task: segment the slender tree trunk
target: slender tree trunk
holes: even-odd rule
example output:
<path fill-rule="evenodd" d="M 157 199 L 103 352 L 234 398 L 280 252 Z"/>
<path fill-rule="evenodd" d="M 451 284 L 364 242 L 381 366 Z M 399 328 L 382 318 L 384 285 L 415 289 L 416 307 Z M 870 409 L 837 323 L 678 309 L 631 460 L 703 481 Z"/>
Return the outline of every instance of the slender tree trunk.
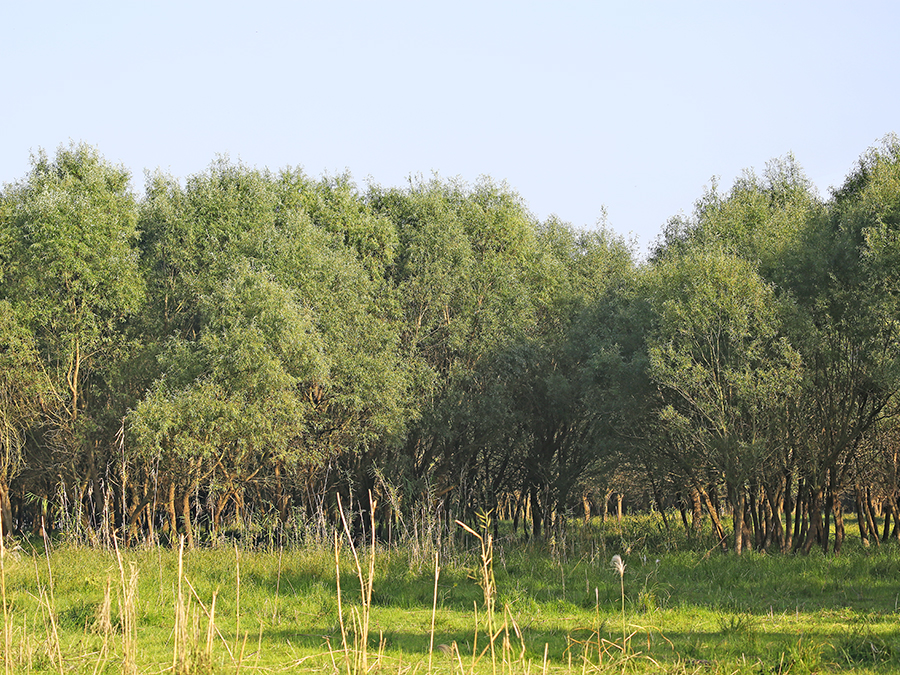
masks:
<path fill-rule="evenodd" d="M 749 520 L 752 522 L 753 530 L 752 536 L 757 549 L 763 548 L 764 542 L 764 533 L 763 522 L 759 513 L 761 505 L 757 503 L 756 496 L 759 488 L 752 484 L 749 491 L 749 498 L 747 508 L 747 512 L 750 516 Z M 747 523 L 747 518 L 745 515 L 745 523 Z"/>
<path fill-rule="evenodd" d="M 527 495 L 526 491 L 522 490 L 517 497 L 513 515 L 513 535 L 517 534 L 519 523 L 519 519 L 523 509 L 525 500 Z"/>
<path fill-rule="evenodd" d="M 690 539 L 691 533 L 691 529 L 687 514 L 686 503 L 683 495 L 680 491 L 676 496 L 677 507 L 684 527 L 686 536 Z"/>
<path fill-rule="evenodd" d="M 698 487 L 698 492 L 704 501 L 713 524 L 714 531 L 719 543 L 722 546 L 723 550 L 727 550 L 726 534 L 718 514 L 718 510 L 712 500 L 710 496 L 702 487 Z"/>
<path fill-rule="evenodd" d="M 798 551 L 804 545 L 809 526 L 808 517 L 809 513 L 808 498 L 808 491 L 805 481 L 801 480 L 798 485 L 798 493 L 795 506 L 795 517 L 793 541 L 793 550 Z"/>
<path fill-rule="evenodd" d="M 830 487 L 829 489 L 831 510 L 834 516 L 835 530 L 835 541 L 833 550 L 835 554 L 840 554 L 842 547 L 845 537 L 845 526 L 843 516 L 843 507 L 840 488 L 841 481 L 838 477 L 837 469 L 832 469 L 830 476 Z"/>
<path fill-rule="evenodd" d="M 542 506 L 539 502 L 539 497 L 537 488 L 532 485 L 531 492 L 532 529 L 532 535 L 534 539 L 540 539 L 542 532 Z"/>
<path fill-rule="evenodd" d="M 232 494 L 232 490 L 227 490 L 217 498 L 213 514 L 213 527 L 214 535 L 218 537 L 221 527 L 221 516 Z"/>
<path fill-rule="evenodd" d="M 282 471 L 283 467 L 281 461 L 276 461 L 274 469 L 276 484 L 276 496 L 280 522 L 282 526 L 286 525 L 289 511 L 290 496 L 284 491 L 282 481 Z"/>
<path fill-rule="evenodd" d="M 867 520 L 861 495 L 861 489 L 859 485 L 856 485 L 855 490 L 856 511 L 859 531 L 862 545 L 866 548 L 870 547 L 870 542 L 868 534 Z"/>
<path fill-rule="evenodd" d="M 692 534 L 696 536 L 700 534 L 702 527 L 702 520 L 703 516 L 702 505 L 699 491 L 695 487 L 691 487 L 690 491 L 690 495 L 692 510 L 691 526 Z"/>
<path fill-rule="evenodd" d="M 822 541 L 823 537 L 822 508 L 822 494 L 823 490 L 820 488 L 815 488 L 809 501 L 808 506 L 810 525 L 802 550 L 804 554 L 808 554 L 811 550 L 813 546 Z"/>
<path fill-rule="evenodd" d="M 875 542 L 876 546 L 880 546 L 878 531 L 875 521 L 874 511 L 871 496 L 871 487 L 866 487 L 865 491 L 866 497 L 864 505 L 867 523 L 867 528 L 872 539 Z"/>
<path fill-rule="evenodd" d="M 834 546 L 833 550 L 835 555 L 839 555 L 842 550 L 842 545 L 845 537 L 845 533 L 843 515 L 843 509 L 842 502 L 840 498 L 833 499 L 832 507 L 834 515 L 835 525 L 835 533 Z"/>
<path fill-rule="evenodd" d="M 784 491 L 781 485 L 777 488 L 771 488 L 768 484 L 764 484 L 763 488 L 763 492 L 767 505 L 767 515 L 768 523 L 766 540 L 764 546 L 765 550 L 769 550 L 774 544 L 782 553 L 786 551 L 786 545 L 784 532 L 784 528 L 781 521 L 781 513 L 784 508 Z"/>
<path fill-rule="evenodd" d="M 178 534 L 177 517 L 175 505 L 175 487 L 174 482 L 170 482 L 168 486 L 168 492 L 166 502 L 166 510 L 168 517 L 168 530 L 170 545 L 174 546 L 178 539 Z"/>
<path fill-rule="evenodd" d="M 731 496 L 733 523 L 733 541 L 735 553 L 739 556 L 742 554 L 744 546 L 744 534 L 745 506 L 746 496 L 743 489 L 738 487 L 729 486 L 728 490 Z"/>
<path fill-rule="evenodd" d="M 784 488 L 782 508 L 781 509 L 784 513 L 785 520 L 783 530 L 783 540 L 781 544 L 781 548 L 782 552 L 790 551 L 793 543 L 792 513 L 793 509 L 792 482 L 791 473 L 785 472 L 784 477 Z"/>
<path fill-rule="evenodd" d="M 884 522 L 882 540 L 886 542 L 889 540 L 891 531 L 891 526 L 893 518 L 893 513 L 894 509 L 893 504 L 893 498 L 891 497 L 885 499 L 883 512 L 884 516 Z"/>
<path fill-rule="evenodd" d="M 188 549 L 194 549 L 194 534 L 191 514 L 190 509 L 190 499 L 194 486 L 190 486 L 192 487 L 184 491 L 181 502 L 182 517 L 185 533 L 185 539 Z"/>
<path fill-rule="evenodd" d="M 0 476 L 0 536 L 7 536 L 11 534 L 13 530 L 13 524 L 11 504 L 10 500 L 8 483 L 5 475 Z"/>
<path fill-rule="evenodd" d="M 898 500 L 898 492 L 895 487 L 893 498 L 893 506 L 892 510 L 894 518 L 894 525 L 891 534 L 891 538 L 900 543 L 900 500 Z"/>
<path fill-rule="evenodd" d="M 829 488 L 826 493 L 823 516 L 823 523 L 820 543 L 824 553 L 827 553 L 829 548 L 830 532 L 830 519 L 835 498 L 833 491 Z"/>

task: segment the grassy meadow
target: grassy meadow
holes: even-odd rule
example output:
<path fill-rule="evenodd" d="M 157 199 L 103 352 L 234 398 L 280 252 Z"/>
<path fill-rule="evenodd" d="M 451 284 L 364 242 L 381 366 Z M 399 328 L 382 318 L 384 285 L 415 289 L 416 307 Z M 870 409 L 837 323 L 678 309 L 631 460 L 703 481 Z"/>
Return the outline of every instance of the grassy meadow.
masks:
<path fill-rule="evenodd" d="M 495 541 L 484 531 L 466 532 L 459 528 L 438 547 L 417 545 L 356 549 L 340 536 L 337 550 L 327 545 L 244 550 L 230 545 L 186 551 L 161 547 L 104 550 L 63 542 L 7 542 L 2 569 L 4 616 L 3 673 L 247 673 L 300 671 L 334 673 L 582 673 L 605 672 L 670 673 L 900 673 L 900 550 L 893 545 L 863 549 L 853 539 L 842 556 L 790 556 L 749 553 L 739 558 L 663 532 L 654 516 L 604 524 L 572 525 L 565 540 L 533 545 L 500 533 Z M 621 575 L 609 562 L 618 553 L 625 565 Z"/>

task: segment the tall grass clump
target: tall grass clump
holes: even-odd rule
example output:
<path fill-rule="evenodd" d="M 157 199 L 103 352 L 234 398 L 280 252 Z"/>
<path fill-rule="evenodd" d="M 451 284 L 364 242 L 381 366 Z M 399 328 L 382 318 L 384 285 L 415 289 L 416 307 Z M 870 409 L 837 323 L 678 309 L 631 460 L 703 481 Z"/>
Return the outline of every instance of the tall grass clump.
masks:
<path fill-rule="evenodd" d="M 622 638 L 623 640 L 622 647 L 624 651 L 626 644 L 626 629 L 625 606 L 624 581 L 625 564 L 620 555 L 617 554 L 612 557 L 611 565 L 614 570 L 619 576 L 620 581 L 621 599 Z"/>
<path fill-rule="evenodd" d="M 4 674 L 9 675 L 10 670 L 11 648 L 11 631 L 12 629 L 8 611 L 8 606 L 6 588 L 6 561 L 7 553 L 5 543 L 5 532 L 0 531 L 0 593 L 2 597 L 4 628 L 3 634 L 4 646 Z"/>
<path fill-rule="evenodd" d="M 342 643 L 348 675 L 369 673 L 369 663 L 368 644 L 371 618 L 372 596 L 375 573 L 375 552 L 376 546 L 374 513 L 376 509 L 376 503 L 370 493 L 370 521 L 371 541 L 367 571 L 365 575 L 340 497 L 338 497 L 338 505 L 344 530 L 352 555 L 360 587 L 360 608 L 351 608 L 350 617 L 353 628 L 354 643 L 352 651 L 348 643 L 346 626 L 344 622 L 340 586 L 340 565 L 338 537 L 335 531 L 335 559 L 339 620 L 341 625 Z"/>

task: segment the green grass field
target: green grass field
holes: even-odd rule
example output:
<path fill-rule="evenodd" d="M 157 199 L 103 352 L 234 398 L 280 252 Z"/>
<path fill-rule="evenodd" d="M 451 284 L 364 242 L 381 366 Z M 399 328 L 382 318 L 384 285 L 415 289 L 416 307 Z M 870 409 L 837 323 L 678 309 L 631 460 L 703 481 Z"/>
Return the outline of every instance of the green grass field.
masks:
<path fill-rule="evenodd" d="M 2 645 L 4 673 L 290 672 L 470 673 L 619 672 L 674 673 L 731 673 L 900 672 L 900 549 L 891 545 L 863 550 L 850 541 L 844 556 L 733 555 L 690 549 L 673 537 L 651 541 L 660 529 L 646 519 L 608 527 L 574 528 L 569 541 L 535 548 L 500 536 L 485 567 L 477 538 L 467 535 L 443 551 L 435 596 L 435 560 L 426 554 L 414 556 L 411 548 L 375 549 L 370 603 L 361 602 L 360 581 L 368 582 L 370 552 L 360 553 L 360 576 L 349 546 L 341 546 L 339 580 L 333 550 L 311 548 L 249 552 L 223 546 L 184 552 L 179 575 L 179 551 L 161 548 L 103 551 L 57 542 L 47 557 L 42 546 L 24 544 L 4 556 L 5 631 Z M 623 616 L 620 576 L 609 564 L 613 553 L 621 553 L 625 563 Z M 494 607 L 492 618 L 486 611 L 485 584 Z M 360 640 L 368 618 L 368 642 Z"/>

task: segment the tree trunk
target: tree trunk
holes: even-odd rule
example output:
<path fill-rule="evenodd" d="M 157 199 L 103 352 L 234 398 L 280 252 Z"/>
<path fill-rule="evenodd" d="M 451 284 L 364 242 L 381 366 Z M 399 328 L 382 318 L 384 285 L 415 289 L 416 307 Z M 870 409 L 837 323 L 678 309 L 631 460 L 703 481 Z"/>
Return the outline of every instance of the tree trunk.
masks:
<path fill-rule="evenodd" d="M 710 496 L 702 487 L 698 487 L 698 492 L 705 502 L 708 512 L 713 523 L 715 534 L 718 540 L 718 543 L 722 545 L 723 550 L 727 550 L 726 534 L 719 518 L 717 510 Z"/>
<path fill-rule="evenodd" d="M 866 487 L 865 491 L 866 497 L 864 507 L 867 523 L 867 528 L 872 540 L 874 540 L 876 546 L 880 546 L 878 531 L 875 521 L 875 517 L 873 513 L 873 508 L 871 496 L 871 487 Z"/>
<path fill-rule="evenodd" d="M 532 535 L 534 539 L 540 539 L 542 532 L 542 509 L 539 500 L 538 491 L 536 487 L 532 486 L 531 491 L 532 530 Z"/>
<path fill-rule="evenodd" d="M 784 491 L 782 485 L 773 490 L 768 484 L 764 484 L 763 489 L 764 497 L 768 506 L 767 513 L 768 522 L 766 539 L 764 545 L 764 549 L 768 550 L 774 545 L 778 547 L 779 551 L 783 553 L 787 550 L 786 545 L 784 528 L 781 519 L 781 513 L 784 509 Z"/>
<path fill-rule="evenodd" d="M 870 547 L 870 542 L 868 534 L 867 520 L 861 495 L 861 489 L 858 484 L 855 489 L 855 495 L 857 519 L 862 545 L 866 548 Z"/>
<path fill-rule="evenodd" d="M 691 533 L 691 529 L 687 514 L 686 503 L 682 493 L 678 492 L 676 496 L 677 507 L 684 527 L 686 536 L 690 539 Z"/>
<path fill-rule="evenodd" d="M 749 515 L 749 519 L 752 523 L 753 529 L 752 537 L 757 549 L 763 548 L 764 544 L 764 536 L 765 536 L 763 524 L 764 520 L 760 516 L 760 511 L 763 505 L 758 503 L 756 497 L 758 489 L 755 485 L 751 485 L 749 492 L 749 497 L 747 507 L 747 515 Z M 748 519 L 745 514 L 745 527 Z"/>
<path fill-rule="evenodd" d="M 168 520 L 168 526 L 169 542 L 171 546 L 174 546 L 178 538 L 178 534 L 177 517 L 175 505 L 175 487 L 174 482 L 169 482 L 166 504 L 165 503 Z"/>
<path fill-rule="evenodd" d="M 833 550 L 835 555 L 839 555 L 842 550 L 842 546 L 845 536 L 842 501 L 839 497 L 834 499 L 832 505 L 835 523 L 835 537 Z"/>
<path fill-rule="evenodd" d="M 806 486 L 805 481 L 801 480 L 798 485 L 798 492 L 795 507 L 795 516 L 793 540 L 793 550 L 797 551 L 803 547 L 808 529 L 808 515 L 809 511 L 808 504 L 808 490 Z"/>
<path fill-rule="evenodd" d="M 781 509 L 784 513 L 785 520 L 783 530 L 783 540 L 781 544 L 782 553 L 791 550 L 793 539 L 792 516 L 793 508 L 792 485 L 792 479 L 790 473 L 785 473 L 783 479 L 784 490 Z"/>
<path fill-rule="evenodd" d="M 279 459 L 275 464 L 274 470 L 276 483 L 276 497 L 280 523 L 283 527 L 287 522 L 290 499 L 290 495 L 286 494 L 283 488 L 282 479 L 282 463 Z"/>
<path fill-rule="evenodd" d="M 182 496 L 181 503 L 182 520 L 184 527 L 186 544 L 189 550 L 194 548 L 194 540 L 192 522 L 190 510 L 190 502 L 191 490 L 187 489 Z"/>
<path fill-rule="evenodd" d="M 812 547 L 821 541 L 823 537 L 822 508 L 822 488 L 817 488 L 813 491 L 811 500 L 809 500 L 808 507 L 810 524 L 802 551 L 805 555 L 811 551 Z"/>
<path fill-rule="evenodd" d="M 881 540 L 887 542 L 889 539 L 891 531 L 891 527 L 893 516 L 893 498 L 889 497 L 884 502 L 884 506 L 883 510 L 884 518 L 883 534 Z"/>
<path fill-rule="evenodd" d="M 0 479 L 0 536 L 7 536 L 11 534 L 13 530 L 13 524 L 11 504 L 9 496 L 9 490 L 7 480 L 4 474 Z"/>
<path fill-rule="evenodd" d="M 701 499 L 699 492 L 695 487 L 690 488 L 690 494 L 692 509 L 691 527 L 692 532 L 695 536 L 700 534 L 702 527 L 702 519 L 703 515 Z"/>
<path fill-rule="evenodd" d="M 898 500 L 896 488 L 893 497 L 893 506 L 892 510 L 894 517 L 894 525 L 891 534 L 891 538 L 899 542 L 900 542 L 900 500 Z"/>
<path fill-rule="evenodd" d="M 742 488 L 736 488 L 729 486 L 729 490 L 731 496 L 733 523 L 733 543 L 735 553 L 739 556 L 742 554 L 744 546 L 745 512 L 745 506 L 746 496 Z"/>

